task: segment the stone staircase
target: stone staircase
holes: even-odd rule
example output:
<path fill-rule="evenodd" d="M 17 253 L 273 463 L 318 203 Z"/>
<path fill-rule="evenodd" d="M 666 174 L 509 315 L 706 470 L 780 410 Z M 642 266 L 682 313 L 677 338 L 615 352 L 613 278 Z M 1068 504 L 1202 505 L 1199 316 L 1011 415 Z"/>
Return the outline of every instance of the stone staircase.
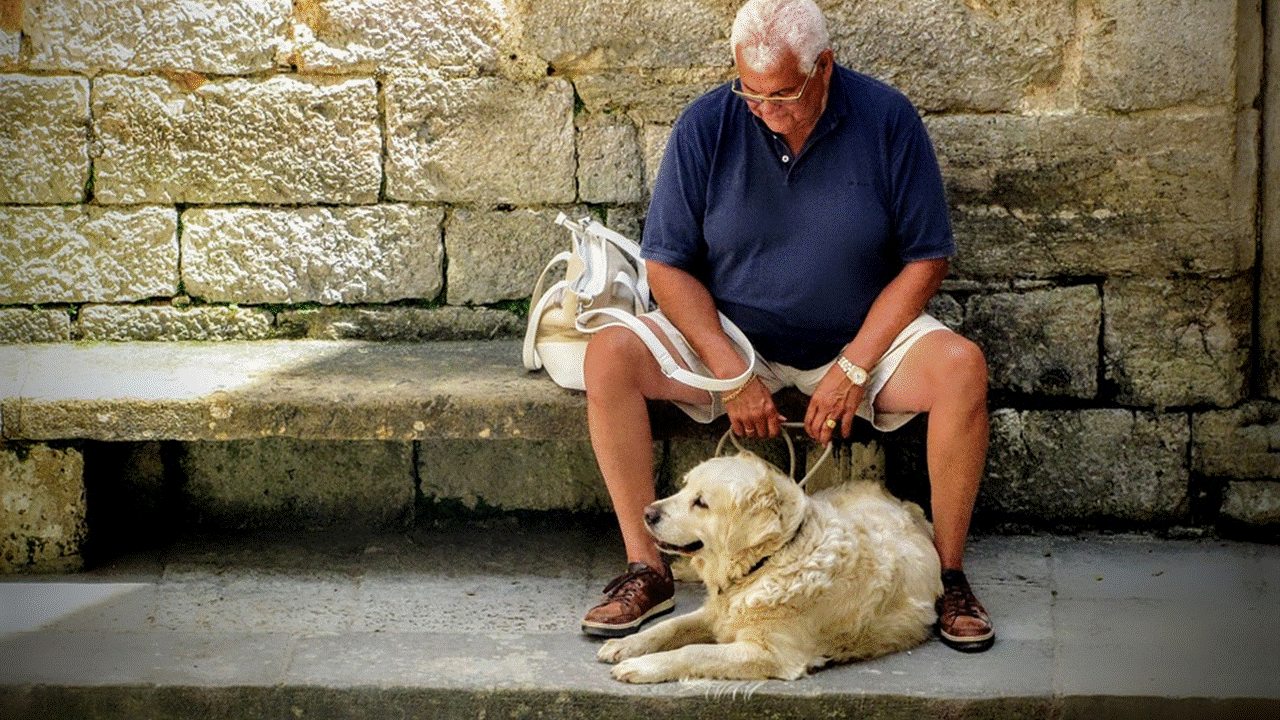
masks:
<path fill-rule="evenodd" d="M 1148 535 L 1048 535 L 1024 523 L 1021 535 L 974 534 L 969 575 L 997 620 L 1001 641 L 986 655 L 964 656 L 935 643 L 876 662 L 830 668 L 796 683 L 698 683 L 636 688 L 616 683 L 594 659 L 595 643 L 578 634 L 579 617 L 619 568 L 622 554 L 586 439 L 583 398 L 520 368 L 516 341 L 405 344 L 321 341 L 0 346 L 0 460 L 6 481 L 2 543 L 8 576 L 0 580 L 0 658 L 0 713 L 3 718 L 443 718 L 628 717 L 659 712 L 675 717 L 1090 717 L 1276 717 L 1280 711 L 1280 654 L 1277 650 L 1280 546 L 1217 539 L 1193 528 L 1178 539 Z M 664 405 L 653 406 L 663 483 L 712 451 L 724 425 L 698 427 Z M 902 466 L 887 468 L 884 448 L 918 443 L 909 433 L 900 439 L 863 436 L 841 446 L 825 483 L 869 474 L 902 484 Z M 697 607 L 701 590 L 683 583 L 679 611 Z"/>

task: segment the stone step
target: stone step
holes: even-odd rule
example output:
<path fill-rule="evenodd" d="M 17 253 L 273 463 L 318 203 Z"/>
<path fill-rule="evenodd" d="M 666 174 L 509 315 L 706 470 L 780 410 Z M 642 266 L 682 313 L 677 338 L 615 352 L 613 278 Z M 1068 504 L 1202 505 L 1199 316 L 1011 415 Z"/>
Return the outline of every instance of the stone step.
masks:
<path fill-rule="evenodd" d="M 163 550 L 133 555 L 89 572 L 0 580 L 0 714 L 8 720 L 60 718 L 210 720 L 225 718 L 633 718 L 656 714 L 671 718 L 1213 718 L 1248 719 L 1280 716 L 1280 619 L 1280 547 L 1236 542 L 1159 540 L 1144 536 L 980 537 L 969 548 L 968 574 L 998 626 L 997 645 L 979 656 L 956 653 L 932 639 L 914 650 L 863 663 L 834 666 L 793 682 L 706 682 L 637 687 L 616 682 L 594 658 L 598 643 L 578 634 L 578 620 L 620 566 L 621 548 L 612 529 L 585 524 L 546 526 L 500 522 L 486 525 L 445 526 L 392 535 L 333 533 L 184 539 Z M 698 584 L 680 583 L 677 612 L 688 612 L 702 601 Z"/>
<path fill-rule="evenodd" d="M 0 571 L 55 571 L 78 566 L 86 552 L 100 555 L 195 523 L 206 530 L 284 527 L 403 528 L 422 518 L 519 512 L 602 513 L 610 506 L 587 437 L 584 394 L 560 389 L 542 374 L 524 370 L 518 340 L 393 343 L 346 341 L 297 341 L 51 344 L 0 347 L 0 474 L 24 500 L 22 511 L 0 511 Z M 668 403 L 652 404 L 660 476 L 668 478 L 711 453 L 724 423 L 710 430 L 691 421 Z M 674 438 L 685 442 L 682 459 L 665 445 Z"/>
<path fill-rule="evenodd" d="M 0 476 L 12 501 L 0 506 L 0 572 L 65 570 L 82 563 L 86 540 L 121 529 L 147 532 L 160 525 L 214 529 L 306 527 L 403 529 L 425 519 L 517 513 L 608 513 L 609 503 L 587 436 L 584 397 L 522 367 L 518 339 L 460 342 L 391 343 L 308 340 L 236 342 L 80 343 L 0 346 Z M 1104 409 L 1076 410 L 992 408 L 992 448 L 975 512 L 976 527 L 1041 530 L 1120 528 L 1202 534 L 1219 531 L 1275 538 L 1280 522 L 1275 433 L 1280 430 L 1280 406 L 1258 402 L 1235 409 L 1197 413 Z M 811 485 L 826 485 L 854 477 L 879 479 L 899 494 L 927 505 L 922 421 L 888 435 L 859 423 L 857 438 L 838 444 L 835 462 Z M 699 426 L 666 402 L 652 405 L 660 490 L 713 451 L 726 423 Z M 804 397 L 783 392 L 778 399 L 787 417 L 803 418 Z M 778 443 L 752 448 L 785 465 L 784 447 Z M 801 442 L 799 471 L 819 452 Z"/>
<path fill-rule="evenodd" d="M 582 437 L 583 398 L 523 369 L 518 341 L 395 343 L 299 340 L 243 342 L 109 343 L 0 346 L 0 416 L 5 440 L 148 440 L 220 441 L 278 437 L 318 440 L 410 441 L 426 438 L 493 438 L 560 439 Z"/>

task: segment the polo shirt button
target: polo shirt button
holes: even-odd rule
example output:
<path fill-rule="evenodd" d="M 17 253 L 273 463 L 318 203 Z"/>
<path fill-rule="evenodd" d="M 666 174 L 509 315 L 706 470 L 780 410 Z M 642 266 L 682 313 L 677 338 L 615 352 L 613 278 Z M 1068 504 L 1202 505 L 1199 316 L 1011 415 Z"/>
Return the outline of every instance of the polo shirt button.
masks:
<path fill-rule="evenodd" d="M 782 155 L 781 160 L 785 163 L 790 161 L 790 157 L 787 155 Z"/>

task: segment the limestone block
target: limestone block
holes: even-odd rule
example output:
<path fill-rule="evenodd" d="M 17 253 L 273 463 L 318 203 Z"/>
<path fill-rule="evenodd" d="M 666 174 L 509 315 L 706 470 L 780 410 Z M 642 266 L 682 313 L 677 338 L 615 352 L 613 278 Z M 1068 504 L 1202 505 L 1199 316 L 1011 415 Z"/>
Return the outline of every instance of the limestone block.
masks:
<path fill-rule="evenodd" d="M 1193 416 L 1192 466 L 1195 472 L 1209 477 L 1251 480 L 1280 479 L 1280 403 L 1253 402 L 1231 409 L 1198 413 Z"/>
<path fill-rule="evenodd" d="M 83 201 L 89 175 L 88 134 L 89 117 L 88 112 L 89 82 L 86 78 L 0 75 L 0 203 L 67 203 Z"/>
<path fill-rule="evenodd" d="M 1030 522 L 1042 527 L 1054 524 L 1068 525 L 1107 520 L 1141 524 L 1179 522 L 1187 517 L 1189 474 L 1185 464 L 1189 432 L 1187 417 L 1106 409 L 1063 411 L 1021 411 L 1003 408 L 992 413 L 991 446 L 986 475 L 977 502 L 984 515 Z"/>
<path fill-rule="evenodd" d="M 482 304 L 529 296 L 540 273 L 556 253 L 569 249 L 571 237 L 568 231 L 554 223 L 556 210 L 483 211 L 458 208 L 445 229 L 445 243 L 449 257 L 447 293 L 449 304 Z M 587 213 L 568 213 L 575 219 Z"/>
<path fill-rule="evenodd" d="M 394 527 L 406 522 L 413 504 L 413 447 L 408 443 L 348 441 L 332 442 L 271 438 L 259 440 L 218 443 L 185 442 L 179 465 L 187 480 L 184 487 L 185 501 L 194 521 L 203 526 L 223 528 Z"/>
<path fill-rule="evenodd" d="M 1226 489 L 1221 510 L 1223 516 L 1232 520 L 1249 525 L 1258 526 L 1280 526 L 1280 482 L 1270 481 L 1246 481 L 1229 483 Z"/>
<path fill-rule="evenodd" d="M 956 2 L 949 0 L 913 0 L 907 3 L 880 0 L 856 3 L 823 2 L 838 62 L 886 81 L 903 91 L 923 110 L 970 109 L 985 112 L 1016 110 L 1026 94 L 1060 82 L 1065 70 L 1065 47 L 1076 31 L 1076 4 L 1070 0 Z"/>
<path fill-rule="evenodd" d="M 44 342 L 62 342 L 70 339 L 71 323 L 69 313 L 59 310 L 31 310 L 19 308 L 0 309 L 0 344 L 24 344 Z"/>
<path fill-rule="evenodd" d="M 266 310 L 229 307 L 193 307 L 90 305 L 81 309 L 76 324 L 76 334 L 79 339 L 95 341 L 123 341 L 258 340 L 273 336 L 274 315 Z"/>
<path fill-rule="evenodd" d="M 805 484 L 805 489 L 810 494 L 851 482 L 870 482 L 884 485 L 887 479 L 885 451 L 879 442 L 837 442 L 830 458 L 817 468 Z M 806 476 L 820 459 L 825 448 L 810 446 L 805 460 Z"/>
<path fill-rule="evenodd" d="M 1024 278 L 1124 274 L 1161 277 L 1173 274 L 1232 275 L 1252 267 L 1255 252 L 1252 213 L 1256 192 L 1253 181 L 1237 174 L 1236 120 L 1229 111 L 1208 110 L 1125 117 L 1081 116 L 950 116 L 928 121 L 953 209 L 952 217 L 958 237 L 964 238 L 965 251 L 956 258 L 955 272 L 962 278 Z"/>
<path fill-rule="evenodd" d="M 583 202 L 598 203 L 632 203 L 641 201 L 644 195 L 643 180 L 643 169 L 639 151 L 638 137 L 635 126 L 627 122 L 610 121 L 606 118 L 598 118 L 578 128 L 578 195 Z"/>
<path fill-rule="evenodd" d="M 736 77 L 736 71 L 718 62 L 714 67 L 704 68 L 656 69 L 639 73 L 628 70 L 603 70 L 573 77 L 574 87 L 586 110 L 592 113 L 623 112 L 636 123 L 672 124 L 688 104 L 709 90 Z"/>
<path fill-rule="evenodd" d="M 628 205 L 619 205 L 603 208 L 604 222 L 609 228 L 627 237 L 639 242 L 642 236 L 642 227 L 644 218 L 647 211 L 647 205 L 643 203 Z"/>
<path fill-rule="evenodd" d="M 1096 285 L 1085 285 L 1021 293 L 1000 293 L 974 296 L 968 303 L 962 334 L 978 343 L 986 354 L 993 388 L 1027 394 L 1092 398 L 1097 395 L 1101 320 L 1101 299 Z"/>
<path fill-rule="evenodd" d="M 668 494 L 683 487 L 685 474 L 702 462 L 717 455 L 718 446 L 722 455 L 732 455 L 738 452 L 731 440 L 723 439 L 728 426 L 717 423 L 709 427 L 696 427 L 692 436 L 675 438 L 667 441 L 667 449 L 660 464 L 660 475 L 663 481 L 662 494 Z M 768 440 L 756 440 L 738 439 L 747 450 L 758 455 L 785 472 L 791 471 L 790 456 L 785 441 L 780 439 Z M 816 459 L 817 455 L 804 438 L 803 431 L 791 430 L 797 456 L 797 465 L 803 468 L 807 459 Z M 844 479 L 837 468 L 837 479 Z M 831 463 L 834 468 L 839 463 Z"/>
<path fill-rule="evenodd" d="M 558 73 L 576 75 L 600 69 L 708 66 L 722 66 L 732 61 L 727 41 L 734 14 L 740 4 L 735 0 L 674 0 L 639 3 L 628 0 L 601 0 L 590 4 L 568 0 L 548 0 L 531 4 L 523 20 L 525 45 Z"/>
<path fill-rule="evenodd" d="M 523 336 L 526 322 L 514 312 L 490 308 L 443 307 L 430 309 L 393 307 L 381 308 L 344 308 L 326 307 L 317 309 L 293 310 L 280 313 L 277 320 L 280 334 L 287 337 L 344 340 L 386 340 L 413 342 L 444 340 L 482 340 Z"/>
<path fill-rule="evenodd" d="M 642 152 L 644 160 L 644 181 L 646 192 L 651 191 L 657 176 L 672 128 L 668 125 L 645 125 L 641 130 Z"/>
<path fill-rule="evenodd" d="M 392 76 L 385 81 L 387 136 L 386 195 L 401 200 L 514 204 L 571 203 L 575 196 L 575 143 L 573 121 L 573 88 L 563 80 L 555 79 L 518 83 L 496 78 L 468 78 L 448 80 L 435 72 L 419 76 Z"/>
<path fill-rule="evenodd" d="M 541 511 L 557 510 L 597 512 L 610 508 L 607 491 L 599 474 L 589 441 L 552 441 L 483 439 L 479 440 L 429 440 L 421 440 L 418 465 L 422 497 L 433 503 L 459 503 L 469 511 L 487 512 L 524 510 Z"/>
<path fill-rule="evenodd" d="M 1104 335 L 1105 374 L 1120 402 L 1144 406 L 1165 407 L 1205 404 L 1228 407 L 1243 399 L 1247 392 L 1252 308 L 1252 282 L 1246 277 L 1233 280 L 1151 280 L 1109 279 L 1103 286 L 1106 327 Z"/>
<path fill-rule="evenodd" d="M 964 308 L 954 296 L 943 291 L 930 299 L 926 306 L 925 311 L 953 330 L 960 332 L 964 321 Z"/>
<path fill-rule="evenodd" d="M 442 209 L 390 204 L 365 207 L 280 209 L 256 208 L 197 209 L 183 213 L 183 279 L 188 293 L 206 300 L 251 303 L 344 303 L 387 302 L 409 298 L 435 298 L 442 285 L 442 251 L 439 231 Z"/>
<path fill-rule="evenodd" d="M 496 67 L 501 50 L 500 43 L 513 19 L 507 5 L 486 0 L 440 0 L 424 3 L 419 0 L 305 0 L 295 3 L 287 40 L 279 53 L 280 65 L 295 65 L 300 72 L 332 72 L 350 74 L 395 69 L 425 70 L 436 69 L 468 74 L 490 72 Z"/>
<path fill-rule="evenodd" d="M 0 304 L 20 304 L 86 302 L 127 302 L 174 294 L 178 284 L 177 214 L 172 208 L 146 207 L 123 209 L 106 209 L 93 206 L 58 207 L 54 206 L 28 207 L 0 207 L 0 295 Z"/>
<path fill-rule="evenodd" d="M 265 79 L 235 79 L 181 83 L 157 77 L 129 77 L 110 75 L 95 82 L 92 101 L 99 147 L 95 155 L 95 195 L 102 203 L 210 203 L 357 204 L 377 201 L 381 177 L 381 135 L 378 124 L 377 87 L 373 78 L 331 79 L 276 76 Z"/>
<path fill-rule="evenodd" d="M 93 75 L 103 71 L 189 71 L 224 75 L 257 73 L 273 69 L 275 48 L 283 39 L 283 31 L 291 7 L 289 0 L 25 0 L 24 31 L 32 46 L 31 68 L 55 70 L 71 70 Z"/>
<path fill-rule="evenodd" d="M 78 450 L 71 448 L 56 448 L 41 444 L 0 443 L 0 573 L 29 572 L 63 572 L 77 570 L 82 563 L 81 547 L 86 535 L 85 515 L 86 511 L 83 479 L 83 457 Z"/>
<path fill-rule="evenodd" d="M 1206 0 L 1154 3 L 1137 0 L 1101 0 L 1092 4 L 1087 12 L 1090 30 L 1081 36 L 1082 71 L 1079 86 L 1080 99 L 1088 106 L 1127 112 L 1188 104 L 1209 106 L 1231 104 L 1236 94 L 1237 7 L 1246 7 L 1233 0 Z"/>
<path fill-rule="evenodd" d="M 18 65 L 21 52 L 21 32 L 0 27 L 0 69 L 9 69 Z"/>

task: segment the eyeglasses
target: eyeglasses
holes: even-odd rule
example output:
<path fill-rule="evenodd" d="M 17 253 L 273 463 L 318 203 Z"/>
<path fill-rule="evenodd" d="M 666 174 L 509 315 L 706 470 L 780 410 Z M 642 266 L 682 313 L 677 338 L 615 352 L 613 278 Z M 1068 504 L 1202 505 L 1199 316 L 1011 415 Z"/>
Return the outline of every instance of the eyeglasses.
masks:
<path fill-rule="evenodd" d="M 804 93 L 808 83 L 812 77 L 817 67 L 816 61 L 799 90 L 794 96 L 780 96 L 774 95 L 764 96 L 746 92 L 742 89 L 741 78 L 735 79 L 730 88 L 732 92 L 742 98 L 750 105 L 754 107 L 766 102 L 778 104 L 787 104 L 794 103 L 800 100 Z"/>

